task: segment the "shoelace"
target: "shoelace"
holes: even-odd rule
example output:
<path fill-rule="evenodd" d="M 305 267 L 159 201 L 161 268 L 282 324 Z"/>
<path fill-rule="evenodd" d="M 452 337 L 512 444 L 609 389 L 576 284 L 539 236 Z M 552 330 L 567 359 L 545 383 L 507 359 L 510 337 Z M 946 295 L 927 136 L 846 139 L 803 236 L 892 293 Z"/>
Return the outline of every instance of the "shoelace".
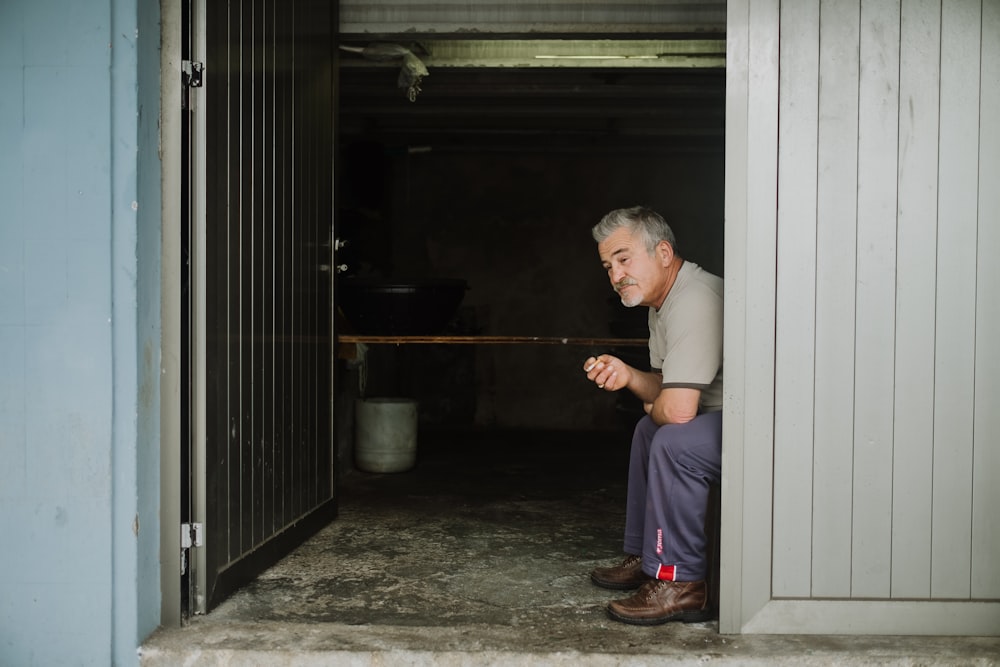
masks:
<path fill-rule="evenodd" d="M 628 555 L 622 563 L 621 566 L 623 568 L 629 568 L 635 565 L 636 563 L 641 561 L 641 555 Z"/>
<path fill-rule="evenodd" d="M 648 600 L 655 596 L 659 589 L 669 584 L 670 582 L 663 580 L 654 580 L 646 584 L 644 594 L 644 599 Z"/>

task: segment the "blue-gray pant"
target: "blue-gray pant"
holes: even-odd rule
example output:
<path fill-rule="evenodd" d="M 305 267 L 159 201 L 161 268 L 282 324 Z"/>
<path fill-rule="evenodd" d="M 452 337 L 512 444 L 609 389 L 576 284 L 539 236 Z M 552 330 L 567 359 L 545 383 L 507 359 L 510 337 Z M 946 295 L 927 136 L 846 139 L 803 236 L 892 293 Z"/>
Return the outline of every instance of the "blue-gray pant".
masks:
<path fill-rule="evenodd" d="M 657 578 L 678 581 L 698 581 L 706 578 L 707 568 L 705 517 L 711 483 L 719 483 L 721 472 L 721 446 L 722 412 L 701 414 L 687 424 L 671 424 L 659 426 L 648 416 L 643 417 L 636 426 L 632 441 L 628 483 L 624 547 L 626 553 L 642 555 L 644 573 Z"/>

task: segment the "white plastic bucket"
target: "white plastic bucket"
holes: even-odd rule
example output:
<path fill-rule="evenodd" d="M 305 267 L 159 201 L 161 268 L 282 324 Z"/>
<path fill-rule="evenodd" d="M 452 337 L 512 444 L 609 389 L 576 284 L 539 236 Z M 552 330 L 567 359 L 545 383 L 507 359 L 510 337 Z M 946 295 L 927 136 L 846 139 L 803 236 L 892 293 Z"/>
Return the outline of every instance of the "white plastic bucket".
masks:
<path fill-rule="evenodd" d="M 417 428 L 418 422 L 417 401 L 403 398 L 368 398 L 357 399 L 355 407 L 356 434 L 355 445 L 355 464 L 358 469 L 368 472 L 380 473 L 403 472 L 413 467 L 416 460 Z"/>

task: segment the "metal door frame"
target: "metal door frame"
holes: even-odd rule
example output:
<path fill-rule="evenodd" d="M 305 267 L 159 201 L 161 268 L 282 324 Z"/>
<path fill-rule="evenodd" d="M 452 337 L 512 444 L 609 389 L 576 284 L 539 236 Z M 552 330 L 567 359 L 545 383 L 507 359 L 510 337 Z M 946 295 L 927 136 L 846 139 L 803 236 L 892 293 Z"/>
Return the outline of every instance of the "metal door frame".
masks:
<path fill-rule="evenodd" d="M 161 98 L 160 119 L 162 174 L 161 330 L 160 497 L 161 626 L 178 626 L 194 608 L 192 594 L 201 589 L 190 573 L 204 572 L 204 550 L 182 548 L 182 525 L 205 520 L 204 476 L 194 472 L 204 469 L 204 410 L 199 408 L 205 385 L 204 352 L 204 318 L 196 314 L 204 312 L 204 248 L 205 180 L 193 176 L 205 173 L 205 120 L 203 114 L 193 113 L 186 128 L 184 103 L 194 110 L 202 103 L 202 90 L 182 86 L 183 57 L 204 61 L 204 0 L 161 0 Z M 184 299 L 182 286 L 187 271 L 192 288 L 190 304 Z M 184 225 L 190 221 L 190 249 L 183 246 Z M 191 330 L 182 332 L 185 309 L 189 311 Z M 190 404 L 189 420 L 183 420 L 185 400 Z M 190 15 L 192 31 L 188 36 L 184 22 Z M 186 53 L 185 39 L 190 39 L 191 54 Z M 187 141 L 190 151 L 186 156 L 181 147 Z M 184 251 L 191 250 L 190 265 Z M 185 202 L 185 190 L 191 198 Z"/>
<path fill-rule="evenodd" d="M 162 190 L 161 205 L 161 319 L 160 436 L 160 624 L 174 628 L 182 623 L 179 527 L 181 523 L 180 500 L 181 476 L 180 454 L 182 373 L 181 368 L 181 277 L 182 257 L 180 245 L 182 196 L 181 177 L 182 170 L 180 150 L 173 148 L 181 146 L 181 0 L 161 0 L 160 88 L 161 92 L 160 125 Z"/>
<path fill-rule="evenodd" d="M 190 88 L 188 92 L 192 118 L 190 130 L 190 212 L 191 216 L 190 245 L 191 298 L 190 351 L 190 456 L 189 469 L 181 471 L 190 478 L 190 516 L 181 518 L 186 522 L 204 525 L 207 516 L 206 471 L 206 254 L 206 114 L 197 112 L 204 108 L 204 88 Z M 189 609 L 185 613 L 203 613 L 207 604 L 205 596 L 207 578 L 206 549 L 189 549 L 188 559 L 191 575 L 188 583 Z M 206 33 L 205 0 L 183 0 L 190 3 L 190 38 L 191 60 L 204 63 L 206 59 Z"/>

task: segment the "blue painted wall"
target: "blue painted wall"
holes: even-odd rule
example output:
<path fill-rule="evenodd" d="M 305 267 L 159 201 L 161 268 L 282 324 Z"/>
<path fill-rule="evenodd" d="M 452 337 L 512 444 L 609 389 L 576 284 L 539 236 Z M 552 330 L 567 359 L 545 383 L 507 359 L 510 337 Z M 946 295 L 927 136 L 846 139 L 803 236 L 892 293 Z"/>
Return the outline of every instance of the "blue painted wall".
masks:
<path fill-rule="evenodd" d="M 136 647 L 159 623 L 158 512 L 159 171 L 155 135 L 158 106 L 158 4 L 131 0 L 2 0 L 0 8 L 0 534 L 0 665 L 137 664 Z"/>

